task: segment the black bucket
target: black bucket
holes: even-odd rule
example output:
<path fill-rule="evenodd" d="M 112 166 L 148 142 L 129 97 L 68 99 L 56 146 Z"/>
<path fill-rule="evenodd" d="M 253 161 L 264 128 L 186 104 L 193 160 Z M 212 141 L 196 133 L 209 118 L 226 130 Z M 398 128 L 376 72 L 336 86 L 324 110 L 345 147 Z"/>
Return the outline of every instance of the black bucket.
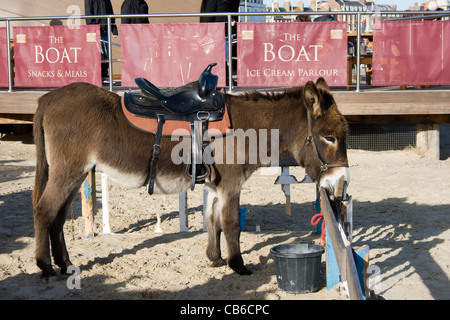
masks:
<path fill-rule="evenodd" d="M 303 243 L 296 243 L 292 244 L 284 244 L 273 247 L 269 250 L 274 257 L 276 275 L 279 288 L 290 293 L 305 293 L 317 291 L 319 287 L 321 260 L 321 256 L 324 252 L 324 249 L 318 245 Z"/>

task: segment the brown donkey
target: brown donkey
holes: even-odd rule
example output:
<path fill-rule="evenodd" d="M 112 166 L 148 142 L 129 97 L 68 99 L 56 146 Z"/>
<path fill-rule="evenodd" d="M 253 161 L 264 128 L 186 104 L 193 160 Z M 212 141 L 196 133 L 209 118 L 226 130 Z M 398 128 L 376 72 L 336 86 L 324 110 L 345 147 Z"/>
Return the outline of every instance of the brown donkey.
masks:
<path fill-rule="evenodd" d="M 62 275 L 71 264 L 64 238 L 63 227 L 68 209 L 87 174 L 93 167 L 107 174 L 113 183 L 123 187 L 141 187 L 146 183 L 155 136 L 135 129 L 128 123 L 123 114 L 120 95 L 86 83 L 74 83 L 41 96 L 34 120 L 34 133 L 37 161 L 33 200 L 36 246 L 36 260 L 44 278 L 55 275 L 50 254 L 50 245 L 55 264 L 61 268 Z M 319 79 L 317 83 L 309 82 L 303 87 L 289 89 L 282 93 L 261 94 L 256 91 L 239 95 L 225 95 L 234 132 L 255 132 L 258 142 L 245 140 L 245 149 L 236 144 L 230 145 L 234 138 L 216 138 L 209 146 L 216 145 L 213 154 L 223 153 L 223 161 L 216 161 L 211 167 L 211 174 L 205 183 L 208 190 L 207 206 L 205 210 L 208 233 L 207 255 L 215 267 L 224 264 L 220 250 L 220 235 L 222 230 L 227 243 L 229 266 L 240 275 L 252 273 L 244 266 L 240 248 L 239 201 L 241 186 L 262 163 L 259 159 L 252 161 L 254 152 L 261 147 L 261 132 L 278 132 L 272 144 L 270 133 L 266 142 L 267 154 L 277 151 L 280 158 L 291 156 L 305 169 L 308 176 L 330 191 L 330 195 L 338 191 L 338 181 L 349 181 L 349 174 L 346 147 L 348 128 L 347 122 L 338 110 L 325 79 Z M 166 137 L 162 139 L 160 156 L 155 184 L 155 193 L 179 193 L 188 189 L 190 180 L 186 175 L 186 163 L 174 164 L 172 150 L 179 142 Z M 235 153 L 229 158 L 230 151 Z"/>

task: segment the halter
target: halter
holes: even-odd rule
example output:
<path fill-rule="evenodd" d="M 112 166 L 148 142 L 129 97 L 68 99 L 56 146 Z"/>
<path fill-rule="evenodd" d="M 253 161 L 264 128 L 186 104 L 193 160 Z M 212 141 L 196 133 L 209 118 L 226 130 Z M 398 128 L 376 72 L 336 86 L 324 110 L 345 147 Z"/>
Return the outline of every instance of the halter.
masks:
<path fill-rule="evenodd" d="M 349 167 L 348 163 L 340 164 L 328 164 L 323 161 L 318 153 L 316 144 L 315 144 L 312 132 L 312 121 L 311 116 L 309 110 L 307 110 L 308 131 L 308 135 L 306 139 L 306 142 L 303 148 L 300 159 L 303 159 L 303 164 L 304 162 L 304 158 L 306 154 L 306 150 L 307 146 L 311 144 L 313 148 L 315 156 L 319 160 L 320 164 L 320 170 L 316 179 L 316 189 L 317 193 L 319 189 L 320 180 L 322 173 L 326 171 L 331 168 L 342 167 Z"/>

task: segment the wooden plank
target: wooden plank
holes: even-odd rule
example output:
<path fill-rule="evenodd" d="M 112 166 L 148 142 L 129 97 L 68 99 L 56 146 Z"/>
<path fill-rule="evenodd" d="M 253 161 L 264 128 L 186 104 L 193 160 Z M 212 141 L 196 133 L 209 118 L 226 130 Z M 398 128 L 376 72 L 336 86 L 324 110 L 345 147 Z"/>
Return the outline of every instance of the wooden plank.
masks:
<path fill-rule="evenodd" d="M 0 113 L 23 114 L 34 114 L 36 110 L 38 102 L 39 97 L 46 93 L 48 91 L 20 91 L 16 92 L 0 92 Z"/>
<path fill-rule="evenodd" d="M 450 114 L 450 91 L 382 91 L 352 92 L 333 92 L 333 95 L 340 111 L 345 115 L 403 115 L 426 114 Z"/>
<path fill-rule="evenodd" d="M 8 114 L 0 113 L 0 124 L 32 124 L 33 120 L 33 114 Z"/>
<path fill-rule="evenodd" d="M 333 91 L 336 102 L 342 114 L 351 120 L 364 119 L 364 121 L 382 121 L 381 123 L 391 123 L 395 121 L 411 123 L 450 123 L 450 90 L 426 90 L 404 91 L 395 90 L 391 91 L 371 91 L 359 92 Z M 10 118 L 5 116 L 6 114 L 21 115 L 33 115 L 37 107 L 38 98 L 48 91 L 26 91 L 0 92 L 0 114 L 3 114 L 3 118 Z M 118 91 L 117 93 L 121 94 L 124 92 Z M 8 123 L 8 119 L 3 123 Z M 370 117 L 375 117 L 374 120 Z"/>
<path fill-rule="evenodd" d="M 353 252 L 351 246 L 346 246 L 345 251 L 345 260 L 346 265 L 345 269 L 347 281 L 349 296 L 351 300 L 364 300 L 363 292 L 361 286 L 355 261 L 353 256 Z"/>
<path fill-rule="evenodd" d="M 328 199 L 328 196 L 324 188 L 320 188 L 321 209 L 324 217 L 328 233 L 332 243 L 342 281 L 346 281 L 347 282 L 349 297 L 353 300 L 362 300 L 364 299 L 357 272 L 355 261 L 354 262 L 351 246 L 346 246 L 339 232 L 337 222 Z"/>
<path fill-rule="evenodd" d="M 438 114 L 432 115 L 428 114 L 418 115 L 345 115 L 346 120 L 351 124 L 353 123 L 364 124 L 396 124 L 400 123 L 409 124 L 443 124 L 450 123 L 450 113 L 448 114 Z"/>
<path fill-rule="evenodd" d="M 94 224 L 95 202 L 96 195 L 95 184 L 95 173 L 92 169 L 88 174 L 81 187 L 82 217 L 83 215 L 85 223 L 84 232 L 84 239 L 92 239 L 94 236 Z"/>
<path fill-rule="evenodd" d="M 369 246 L 365 245 L 359 249 L 354 249 L 353 254 L 358 272 L 360 284 L 364 291 L 363 292 L 365 299 L 370 299 L 370 290 L 367 283 L 369 275 L 368 276 L 367 270 L 369 266 L 369 261 L 370 251 Z"/>

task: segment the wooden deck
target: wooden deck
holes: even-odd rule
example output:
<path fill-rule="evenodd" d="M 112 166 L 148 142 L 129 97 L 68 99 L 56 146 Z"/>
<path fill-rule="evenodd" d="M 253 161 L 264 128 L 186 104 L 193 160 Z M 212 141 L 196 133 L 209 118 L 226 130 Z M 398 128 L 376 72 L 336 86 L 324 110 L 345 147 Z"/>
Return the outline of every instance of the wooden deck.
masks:
<path fill-rule="evenodd" d="M 334 91 L 333 94 L 340 110 L 348 118 L 349 122 L 368 123 L 396 123 L 400 122 L 436 124 L 450 123 L 450 90 L 392 90 L 390 91 L 365 91 L 361 92 L 347 91 Z M 25 123 L 31 121 L 26 119 L 33 115 L 37 107 L 37 101 L 39 97 L 49 91 L 39 90 L 31 91 L 16 91 L 10 92 L 0 91 L 0 124 L 9 123 Z M 124 91 L 117 91 L 120 94 Z"/>
<path fill-rule="evenodd" d="M 357 92 L 334 92 L 333 94 L 340 110 L 352 122 L 391 123 L 405 122 L 420 123 L 433 123 L 437 124 L 446 123 L 450 123 L 450 90 L 395 90 L 391 91 L 368 91 L 356 93 Z"/>
<path fill-rule="evenodd" d="M 332 91 L 339 108 L 350 123 L 370 123 L 374 124 L 395 123 L 406 123 L 417 124 L 418 131 L 417 142 L 418 148 L 423 150 L 429 157 L 439 159 L 439 124 L 450 123 L 450 90 L 434 89 L 411 90 L 385 89 L 371 89 L 360 92 L 348 91 Z M 37 101 L 39 97 L 49 91 L 41 90 L 19 91 L 10 92 L 0 91 L 0 124 L 15 124 L 32 123 L 32 118 L 37 107 Z M 124 91 L 118 91 L 119 95 Z"/>

